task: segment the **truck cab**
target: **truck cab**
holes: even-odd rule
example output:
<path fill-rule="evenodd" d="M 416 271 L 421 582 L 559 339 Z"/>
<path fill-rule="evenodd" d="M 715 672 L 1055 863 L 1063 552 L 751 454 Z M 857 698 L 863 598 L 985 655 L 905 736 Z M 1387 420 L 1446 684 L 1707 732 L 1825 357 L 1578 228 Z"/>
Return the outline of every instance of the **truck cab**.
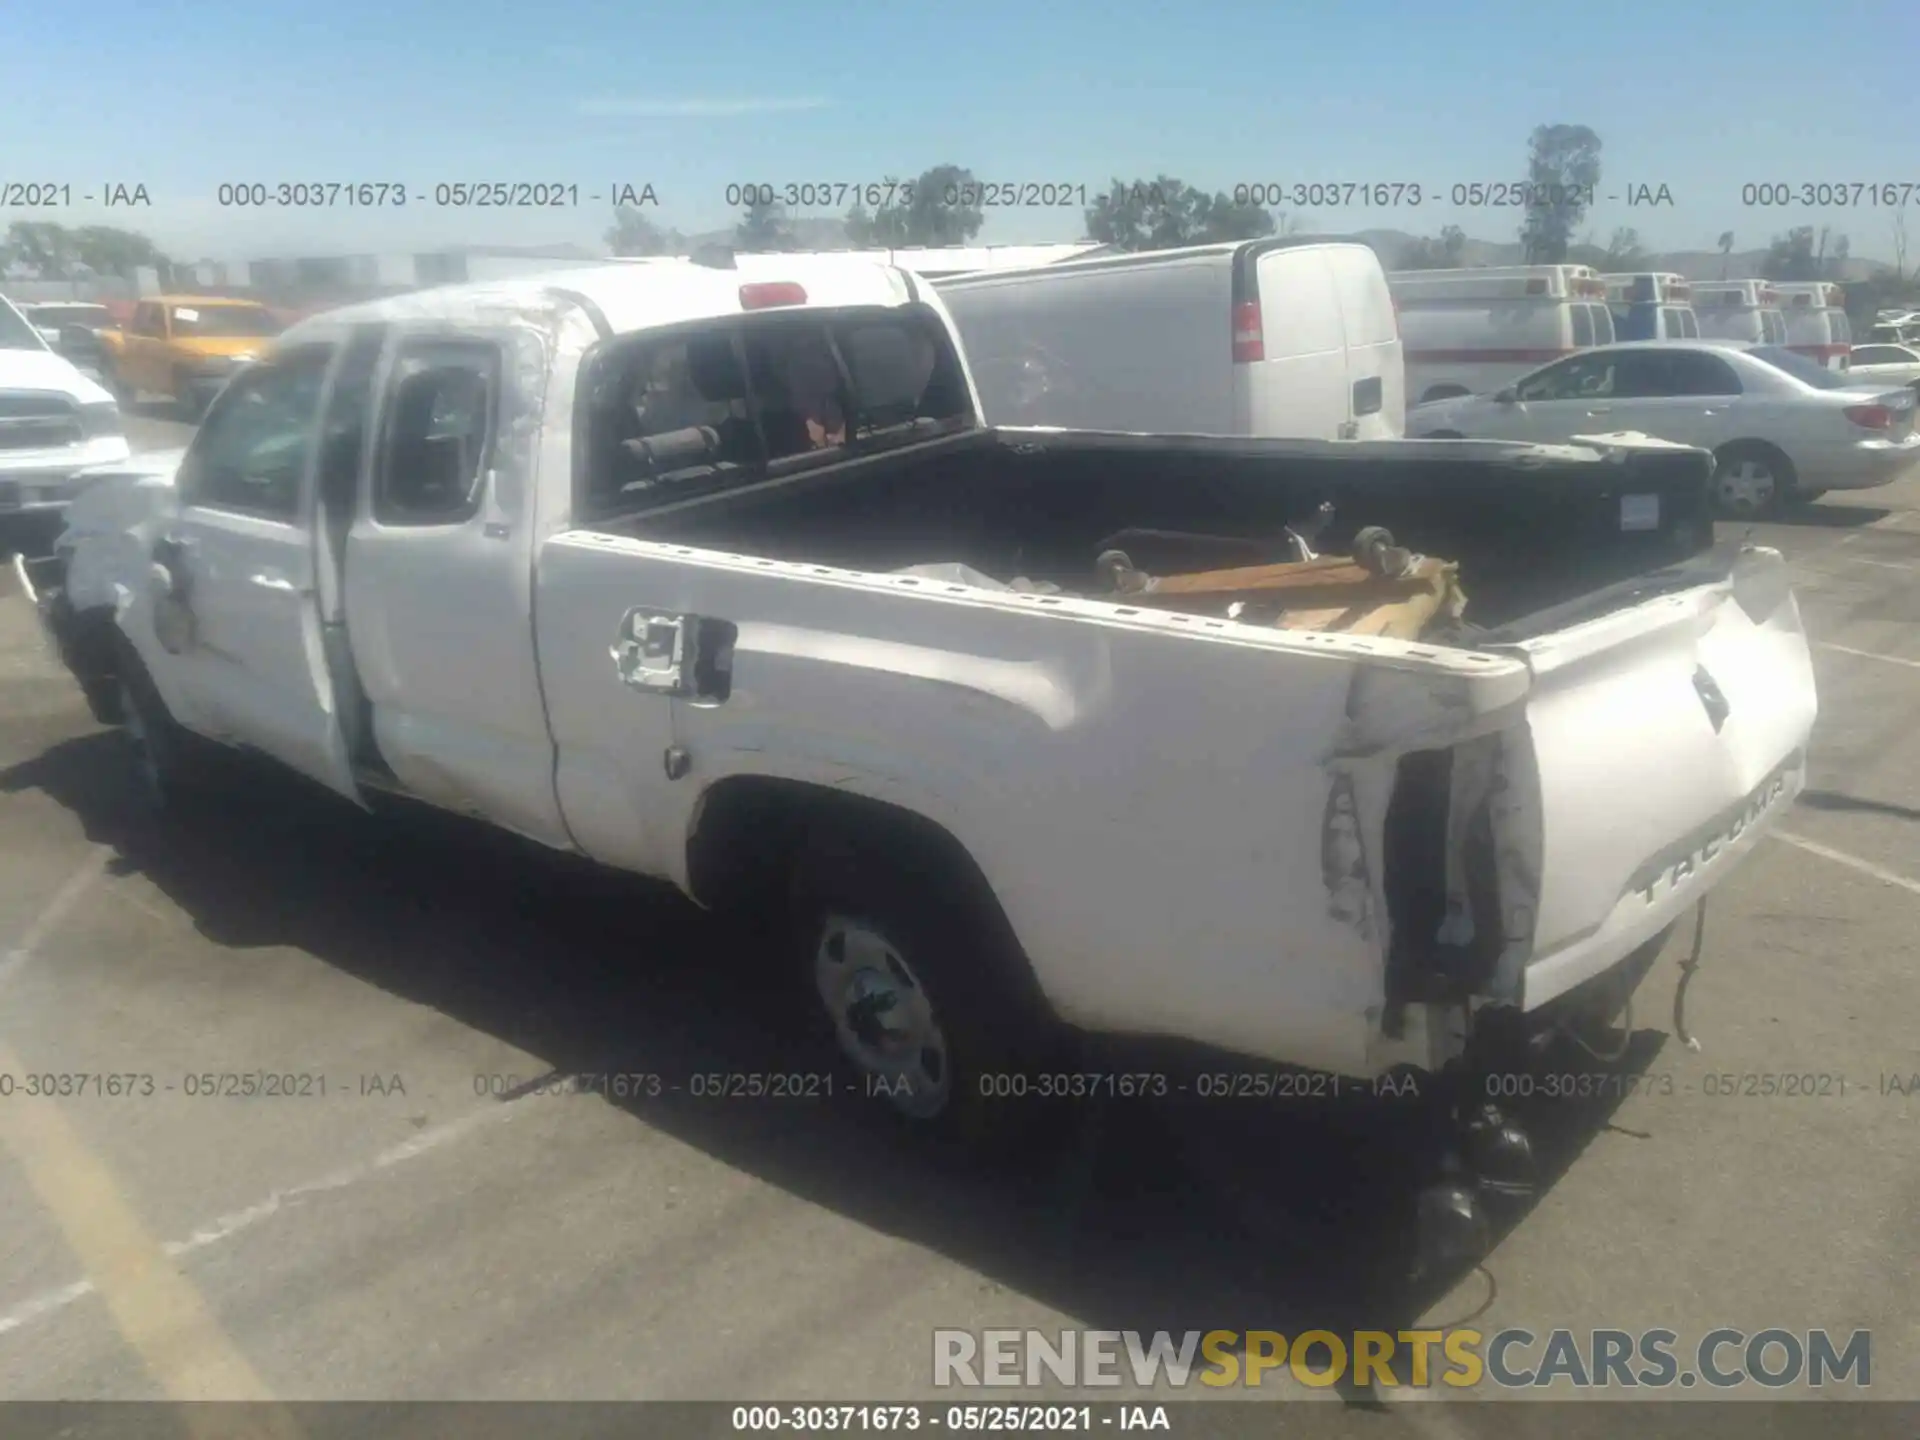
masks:
<path fill-rule="evenodd" d="M 196 420 L 230 377 L 259 356 L 283 327 L 270 309 L 256 300 L 164 294 L 138 301 L 124 330 L 102 332 L 105 370 L 109 383 L 124 405 L 144 394 L 163 395 Z"/>
<path fill-rule="evenodd" d="M 1773 282 L 1752 278 L 1698 282 L 1693 287 L 1693 298 L 1702 338 L 1740 341 L 1757 345 L 1786 346 L 1788 338 L 1787 322 L 1781 308 L 1781 293 Z"/>
<path fill-rule="evenodd" d="M 1618 342 L 1700 338 L 1699 324 L 1691 304 L 1692 288 L 1690 282 L 1677 273 L 1606 274 L 1602 276 Z"/>
<path fill-rule="evenodd" d="M 1408 397 L 1415 405 L 1471 394 L 1490 394 L 1537 367 L 1589 347 L 1613 343 L 1616 336 L 1604 282 L 1590 266 L 1565 264 L 1392 272 L 1388 277 L 1404 338 Z"/>
<path fill-rule="evenodd" d="M 1801 620 L 1778 552 L 1713 539 L 1706 452 L 1637 437 L 1579 447 L 993 429 L 940 295 L 909 271 L 826 256 L 793 257 L 785 275 L 666 260 L 401 295 L 305 320 L 219 393 L 191 447 L 94 477 L 46 565 L 15 568 L 101 720 L 122 723 L 155 797 L 179 797 L 207 743 L 264 754 L 364 806 L 390 791 L 676 887 L 700 904 L 776 918 L 845 1065 L 911 1127 L 988 1138 L 1021 1128 L 1032 1107 L 994 1104 L 987 1076 L 1051 1072 L 1065 1038 L 1160 1039 L 1355 1078 L 1498 1064 L 1505 1036 L 1610 1018 L 1676 923 L 1731 871 L 1801 788 L 1816 699 Z M 1415 560 L 1436 555 L 1476 608 L 1429 608 L 1414 632 L 1353 628 L 1354 596 L 1401 595 Z"/>
<path fill-rule="evenodd" d="M 1826 282 L 1776 282 L 1774 288 L 1778 296 L 1787 327 L 1787 348 L 1815 360 L 1826 368 L 1838 371 L 1848 370 L 1853 336 L 1845 306 L 1845 292 L 1841 286 Z"/>

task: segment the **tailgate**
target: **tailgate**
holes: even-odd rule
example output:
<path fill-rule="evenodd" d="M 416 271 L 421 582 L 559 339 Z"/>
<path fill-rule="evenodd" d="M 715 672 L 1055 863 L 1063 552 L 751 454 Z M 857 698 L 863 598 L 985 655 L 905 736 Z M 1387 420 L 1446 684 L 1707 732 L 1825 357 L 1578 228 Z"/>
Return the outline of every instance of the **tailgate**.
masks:
<path fill-rule="evenodd" d="M 1727 579 L 1677 591 L 1512 646 L 1533 669 L 1528 732 L 1535 792 L 1539 871 L 1522 1004 L 1531 1010 L 1606 969 L 1660 932 L 1725 876 L 1796 797 L 1804 782 L 1805 755 L 1817 708 L 1810 652 L 1780 553 L 1752 548 L 1734 558 Z"/>

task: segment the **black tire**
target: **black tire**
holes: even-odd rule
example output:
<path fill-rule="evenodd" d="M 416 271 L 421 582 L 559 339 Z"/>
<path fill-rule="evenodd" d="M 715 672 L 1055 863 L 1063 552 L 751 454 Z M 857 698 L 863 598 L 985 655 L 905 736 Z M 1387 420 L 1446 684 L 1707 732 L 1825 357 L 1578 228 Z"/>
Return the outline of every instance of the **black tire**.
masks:
<path fill-rule="evenodd" d="M 1064 1109 L 1041 1094 L 1034 1068 L 1059 1051 L 1060 1037 L 999 908 L 952 859 L 914 836 L 840 826 L 815 832 L 805 844 L 791 881 L 797 967 L 823 1044 L 829 1044 L 865 1103 L 917 1136 L 975 1158 L 1003 1160 L 1029 1156 Z"/>
<path fill-rule="evenodd" d="M 174 373 L 174 401 L 177 410 L 184 422 L 197 425 L 207 407 L 195 389 L 190 375 L 183 371 Z"/>
<path fill-rule="evenodd" d="M 123 731 L 127 738 L 137 797 L 144 811 L 157 816 L 176 816 L 189 811 L 206 799 L 215 778 L 219 757 L 215 746 L 176 723 L 142 661 L 125 635 L 116 636 L 116 673 L 119 689 L 117 705 Z"/>
<path fill-rule="evenodd" d="M 131 409 L 138 399 L 138 390 L 126 382 L 117 367 L 109 363 L 104 368 L 104 376 L 107 386 L 123 410 Z"/>
<path fill-rule="evenodd" d="M 1715 469 L 1711 483 L 1714 512 L 1722 519 L 1754 521 L 1772 518 L 1780 513 L 1797 484 L 1794 468 L 1785 455 L 1770 445 L 1753 441 L 1736 441 L 1715 452 Z"/>

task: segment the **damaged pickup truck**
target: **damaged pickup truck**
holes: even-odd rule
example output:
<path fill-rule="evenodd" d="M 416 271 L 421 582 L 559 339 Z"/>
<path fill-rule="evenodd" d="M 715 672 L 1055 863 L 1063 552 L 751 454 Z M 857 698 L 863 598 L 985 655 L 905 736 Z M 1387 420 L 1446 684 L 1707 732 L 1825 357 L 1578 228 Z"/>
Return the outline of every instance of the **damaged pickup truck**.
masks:
<path fill-rule="evenodd" d="M 48 561 L 16 564 L 99 719 L 125 726 L 154 799 L 178 801 L 204 776 L 209 742 L 264 753 L 359 804 L 393 791 L 676 886 L 700 903 L 793 915 L 792 967 L 871 1090 L 921 1129 L 989 1136 L 1019 1119 L 1000 1077 L 1048 1063 L 1061 1036 L 1164 1037 L 1343 1077 L 1475 1073 L 1477 1038 L 1610 1018 L 1674 925 L 1731 872 L 1799 791 L 1816 704 L 1808 647 L 1778 552 L 1713 542 L 1704 452 L 1652 442 L 1549 447 L 1473 442 L 1332 443 L 988 429 L 945 309 L 922 281 L 867 261 L 792 258 L 780 278 L 750 278 L 721 260 L 622 266 L 390 298 L 305 320 L 220 395 L 189 449 L 96 478 Z"/>

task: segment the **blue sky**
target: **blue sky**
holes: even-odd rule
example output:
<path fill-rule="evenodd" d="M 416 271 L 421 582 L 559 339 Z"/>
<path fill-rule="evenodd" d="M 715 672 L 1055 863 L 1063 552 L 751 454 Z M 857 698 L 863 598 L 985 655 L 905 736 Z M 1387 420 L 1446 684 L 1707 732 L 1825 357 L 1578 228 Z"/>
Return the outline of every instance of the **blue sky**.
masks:
<path fill-rule="evenodd" d="M 611 217 L 588 198 L 614 183 L 653 184 L 662 222 L 697 231 L 730 224 L 729 182 L 866 182 L 954 161 L 986 181 L 1086 184 L 1165 172 L 1214 190 L 1255 182 L 1400 181 L 1434 187 L 1523 177 L 1527 134 L 1537 122 L 1588 123 L 1604 139 L 1602 197 L 1587 222 L 1599 237 L 1631 224 L 1653 248 L 1709 248 L 1730 228 L 1743 250 L 1796 223 L 1826 224 L 1850 235 L 1855 255 L 1891 256 L 1887 211 L 1742 207 L 1741 185 L 1759 181 L 1911 182 L 1910 227 L 1920 235 L 1920 9 L 1909 0 L 1665 5 L 1623 0 L 1604 8 L 1494 3 L 1321 5 L 1125 0 L 976 0 L 965 7 L 727 0 L 660 6 L 624 0 L 558 0 L 498 7 L 433 0 L 168 4 L 121 0 L 66 6 L 10 0 L 0 68 L 0 181 L 146 185 L 151 210 L 0 211 L 0 217 L 129 224 L 189 258 L 407 250 L 448 243 L 595 243 Z M 556 181 L 580 186 L 578 209 L 226 210 L 216 202 L 222 181 L 398 181 L 417 194 L 442 181 Z M 1479 239 L 1512 239 L 1516 212 L 1460 209 L 1430 195 L 1419 208 L 1306 211 L 1311 230 L 1390 227 L 1428 234 L 1454 222 Z M 1078 238 L 1080 211 L 991 211 L 982 243 Z M 1628 208 L 1627 185 L 1668 186 L 1672 207 Z"/>

